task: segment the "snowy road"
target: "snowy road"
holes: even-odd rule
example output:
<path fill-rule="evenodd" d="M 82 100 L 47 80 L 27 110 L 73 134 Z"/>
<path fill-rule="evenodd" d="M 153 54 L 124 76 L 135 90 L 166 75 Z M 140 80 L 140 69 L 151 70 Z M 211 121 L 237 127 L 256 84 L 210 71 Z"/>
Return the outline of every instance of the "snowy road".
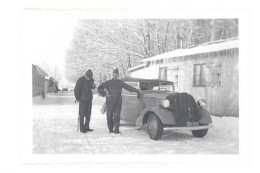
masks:
<path fill-rule="evenodd" d="M 61 93 L 57 95 L 49 95 L 44 101 L 37 97 L 33 99 L 33 153 L 36 154 L 93 154 L 239 154 L 239 141 L 238 128 L 239 118 L 226 118 L 213 117 L 214 128 L 210 129 L 206 137 L 201 139 L 193 137 L 190 132 L 174 132 L 171 130 L 166 130 L 161 140 L 157 141 L 150 140 L 146 132 L 142 130 L 136 130 L 135 126 L 122 122 L 120 130 L 123 134 L 117 135 L 108 133 L 105 115 L 100 113 L 100 109 L 104 101 L 104 99 L 94 95 L 90 127 L 94 129 L 94 132 L 84 134 L 78 133 L 76 128 L 77 124 L 77 120 L 78 104 L 74 104 L 74 97 L 72 93 Z"/>

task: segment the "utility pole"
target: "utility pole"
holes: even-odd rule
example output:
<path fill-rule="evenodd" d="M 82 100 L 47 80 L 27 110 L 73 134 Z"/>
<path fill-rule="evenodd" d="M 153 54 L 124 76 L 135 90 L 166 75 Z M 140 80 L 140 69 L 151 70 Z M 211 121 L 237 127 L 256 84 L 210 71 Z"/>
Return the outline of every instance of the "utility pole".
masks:
<path fill-rule="evenodd" d="M 56 79 L 56 64 L 55 66 L 55 81 Z"/>

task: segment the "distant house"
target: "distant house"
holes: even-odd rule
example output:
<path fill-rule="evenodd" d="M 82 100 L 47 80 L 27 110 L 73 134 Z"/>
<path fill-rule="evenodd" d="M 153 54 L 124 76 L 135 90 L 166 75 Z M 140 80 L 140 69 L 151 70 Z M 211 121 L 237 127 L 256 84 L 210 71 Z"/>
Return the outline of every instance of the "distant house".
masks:
<path fill-rule="evenodd" d="M 45 93 L 48 93 L 57 92 L 58 88 L 58 81 L 55 80 L 55 78 L 47 76 L 46 78 L 45 76 L 45 84 L 44 89 Z"/>
<path fill-rule="evenodd" d="M 207 103 L 207 108 L 213 115 L 220 116 L 239 116 L 239 69 L 238 65 L 239 59 L 239 42 L 238 38 L 233 38 L 231 39 L 205 43 L 192 48 L 180 49 L 169 52 L 149 58 L 143 60 L 141 65 L 128 69 L 132 77 L 152 79 L 157 78 L 165 80 L 173 81 L 177 92 L 187 92 L 193 95 L 196 99 L 205 98 Z"/>
<path fill-rule="evenodd" d="M 58 83 L 53 77 L 49 77 L 48 74 L 37 65 L 32 64 L 32 93 L 33 97 L 36 96 L 41 95 L 43 90 L 45 93 L 56 92 L 58 88 Z"/>
<path fill-rule="evenodd" d="M 50 77 L 48 85 L 48 92 L 56 92 L 58 87 L 57 85 L 57 81 L 52 77 Z"/>

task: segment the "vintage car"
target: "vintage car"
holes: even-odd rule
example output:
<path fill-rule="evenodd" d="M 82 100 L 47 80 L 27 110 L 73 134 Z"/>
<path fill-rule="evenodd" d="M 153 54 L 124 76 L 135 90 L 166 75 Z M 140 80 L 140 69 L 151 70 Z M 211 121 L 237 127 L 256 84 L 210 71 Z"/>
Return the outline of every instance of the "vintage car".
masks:
<path fill-rule="evenodd" d="M 140 90 L 141 94 L 139 100 L 135 92 L 129 92 L 125 90 L 122 91 L 122 99 L 121 120 L 131 123 L 135 124 L 139 129 L 146 129 L 151 139 L 156 140 L 160 139 L 163 134 L 164 128 L 170 128 L 176 130 L 188 130 L 192 132 L 193 136 L 201 138 L 207 134 L 208 130 L 212 125 L 212 120 L 209 112 L 205 109 L 206 101 L 203 99 L 201 99 L 196 102 L 191 94 L 185 93 L 179 93 L 175 92 L 174 86 L 173 82 L 160 80 L 156 79 L 147 79 L 131 78 L 123 78 L 122 81 Z"/>

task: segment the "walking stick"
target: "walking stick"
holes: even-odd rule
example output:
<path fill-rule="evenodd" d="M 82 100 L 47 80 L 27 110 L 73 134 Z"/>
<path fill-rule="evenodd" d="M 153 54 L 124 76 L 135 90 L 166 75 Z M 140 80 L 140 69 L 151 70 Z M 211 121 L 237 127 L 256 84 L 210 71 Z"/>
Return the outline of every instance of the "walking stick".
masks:
<path fill-rule="evenodd" d="M 79 128 L 80 120 L 80 115 L 78 111 L 78 117 L 77 128 L 77 132 L 79 132 Z M 75 103 L 76 105 L 76 101 L 75 99 Z"/>

